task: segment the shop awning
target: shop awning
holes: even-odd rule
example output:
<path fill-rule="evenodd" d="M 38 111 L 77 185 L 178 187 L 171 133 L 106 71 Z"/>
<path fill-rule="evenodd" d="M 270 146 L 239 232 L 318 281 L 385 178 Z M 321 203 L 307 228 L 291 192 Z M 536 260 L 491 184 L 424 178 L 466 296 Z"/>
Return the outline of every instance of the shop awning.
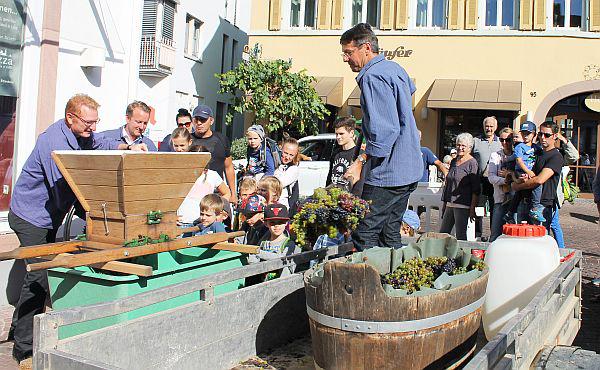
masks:
<path fill-rule="evenodd" d="M 348 99 L 348 106 L 360 107 L 360 98 L 361 92 L 359 86 L 356 86 L 350 95 Z M 414 94 L 412 104 L 414 110 L 415 103 L 414 98 Z M 416 80 L 413 78 L 411 78 L 412 82 L 416 85 Z"/>
<path fill-rule="evenodd" d="M 313 83 L 314 88 L 324 104 L 332 105 L 340 108 L 343 104 L 343 78 L 339 77 L 315 77 L 315 81 Z"/>
<path fill-rule="evenodd" d="M 428 98 L 427 103 L 427 108 L 466 109 L 482 109 L 516 111 L 521 111 L 522 81 L 490 80 L 474 80 L 452 79 L 436 79 L 433 85 Z"/>

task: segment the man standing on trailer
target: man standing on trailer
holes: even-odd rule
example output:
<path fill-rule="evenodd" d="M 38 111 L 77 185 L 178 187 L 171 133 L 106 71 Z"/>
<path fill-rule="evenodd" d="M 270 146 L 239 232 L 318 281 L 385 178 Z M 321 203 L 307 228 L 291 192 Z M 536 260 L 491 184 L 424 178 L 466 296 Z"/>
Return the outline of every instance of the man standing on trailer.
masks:
<path fill-rule="evenodd" d="M 76 198 L 51 157 L 52 150 L 68 150 L 115 149 L 148 151 L 145 143 L 131 145 L 93 134 L 99 121 L 98 114 L 99 104 L 89 96 L 80 93 L 72 97 L 67 103 L 65 110 L 65 117 L 49 126 L 38 138 L 35 147 L 27 160 L 15 185 L 12 196 L 8 218 L 10 226 L 18 238 L 21 246 L 30 246 L 54 242 L 57 230 Z M 46 271 L 26 272 L 18 302 L 16 306 L 8 339 L 14 339 L 13 357 L 20 363 L 25 361 L 25 367 L 31 362 L 33 334 L 33 317 L 43 312 L 45 303 L 49 290 Z M 26 259 L 25 263 L 33 263 L 36 259 Z"/>
<path fill-rule="evenodd" d="M 406 71 L 397 63 L 386 60 L 379 53 L 378 40 L 369 24 L 361 23 L 344 32 L 340 40 L 343 59 L 350 67 L 352 71 L 359 73 L 356 79 L 361 91 L 360 103 L 363 114 L 362 128 L 366 141 L 366 151 L 347 169 L 346 178 L 359 179 L 363 165 L 369 160 L 371 169 L 366 174 L 362 197 L 371 202 L 370 211 L 360 222 L 353 237 L 356 248 L 360 250 L 376 246 L 401 248 L 400 228 L 410 195 L 415 189 L 423 171 L 419 136 L 412 110 L 412 95 L 416 89 Z"/>

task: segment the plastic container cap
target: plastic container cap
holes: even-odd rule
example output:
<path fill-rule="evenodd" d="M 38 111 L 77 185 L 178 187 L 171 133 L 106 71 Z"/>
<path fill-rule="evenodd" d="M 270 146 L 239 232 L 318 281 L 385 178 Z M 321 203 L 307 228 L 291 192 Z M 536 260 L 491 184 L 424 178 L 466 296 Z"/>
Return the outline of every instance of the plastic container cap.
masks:
<path fill-rule="evenodd" d="M 503 225 L 502 231 L 504 235 L 510 236 L 521 237 L 542 237 L 546 235 L 546 228 L 540 225 L 530 225 L 525 223 L 523 224 L 507 224 Z"/>

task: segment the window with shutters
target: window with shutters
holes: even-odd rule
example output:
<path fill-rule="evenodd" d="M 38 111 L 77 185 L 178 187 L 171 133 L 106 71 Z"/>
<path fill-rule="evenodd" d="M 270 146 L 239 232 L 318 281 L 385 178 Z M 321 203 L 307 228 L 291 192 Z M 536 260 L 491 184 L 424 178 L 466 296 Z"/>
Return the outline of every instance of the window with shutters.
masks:
<path fill-rule="evenodd" d="M 317 11 L 317 0 L 288 0 L 283 2 L 285 8 L 289 10 L 289 15 L 288 19 L 290 28 L 305 28 L 310 29 L 315 28 Z"/>
<path fill-rule="evenodd" d="M 176 10 L 176 3 L 172 0 L 143 0 L 142 27 L 140 61 L 140 75 L 156 76 L 161 77 L 171 74 L 175 64 L 176 55 L 174 37 L 175 39 L 174 26 Z M 194 45 L 188 42 L 188 39 L 199 38 L 199 32 L 193 32 L 186 27 L 186 44 L 183 48 L 190 53 L 199 53 L 198 48 L 194 49 Z"/>
<path fill-rule="evenodd" d="M 174 39 L 174 33 L 175 11 L 175 3 L 169 0 L 164 0 L 163 4 L 162 29 L 162 36 L 165 41 L 172 43 Z"/>
<path fill-rule="evenodd" d="M 436 28 L 443 29 L 447 28 L 446 20 L 447 16 L 447 8 L 448 4 L 447 0 L 416 0 L 415 27 L 426 28 Z"/>
<path fill-rule="evenodd" d="M 485 0 L 485 9 L 482 10 L 485 12 L 485 27 L 494 28 L 498 27 L 501 28 L 514 29 L 519 27 L 519 4 L 518 0 Z"/>
<path fill-rule="evenodd" d="M 584 10 L 586 4 L 585 0 L 553 0 L 552 5 L 552 27 L 569 28 L 584 28 L 585 22 L 582 20 L 585 19 L 585 14 Z"/>
<path fill-rule="evenodd" d="M 187 13 L 186 20 L 186 41 L 184 49 L 184 54 L 195 59 L 200 59 L 200 42 L 201 28 L 204 23 L 192 16 Z"/>
<path fill-rule="evenodd" d="M 374 28 L 380 28 L 381 10 L 381 0 L 350 0 L 349 2 L 351 14 L 351 22 L 350 27 L 360 23 L 368 23 Z"/>

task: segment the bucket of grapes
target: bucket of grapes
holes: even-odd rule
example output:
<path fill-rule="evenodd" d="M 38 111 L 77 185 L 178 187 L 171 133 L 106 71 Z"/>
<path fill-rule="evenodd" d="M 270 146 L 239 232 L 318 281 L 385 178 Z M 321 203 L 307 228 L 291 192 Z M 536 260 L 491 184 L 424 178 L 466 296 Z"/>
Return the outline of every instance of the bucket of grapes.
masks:
<path fill-rule="evenodd" d="M 291 230 L 295 234 L 297 243 L 304 249 L 311 249 L 320 236 L 326 236 L 333 239 L 344 239 L 344 235 L 348 235 L 355 230 L 359 222 L 368 212 L 369 206 L 367 202 L 340 188 L 334 187 L 317 188 L 312 196 L 308 198 L 300 204 L 298 211 L 294 216 L 291 225 Z"/>

